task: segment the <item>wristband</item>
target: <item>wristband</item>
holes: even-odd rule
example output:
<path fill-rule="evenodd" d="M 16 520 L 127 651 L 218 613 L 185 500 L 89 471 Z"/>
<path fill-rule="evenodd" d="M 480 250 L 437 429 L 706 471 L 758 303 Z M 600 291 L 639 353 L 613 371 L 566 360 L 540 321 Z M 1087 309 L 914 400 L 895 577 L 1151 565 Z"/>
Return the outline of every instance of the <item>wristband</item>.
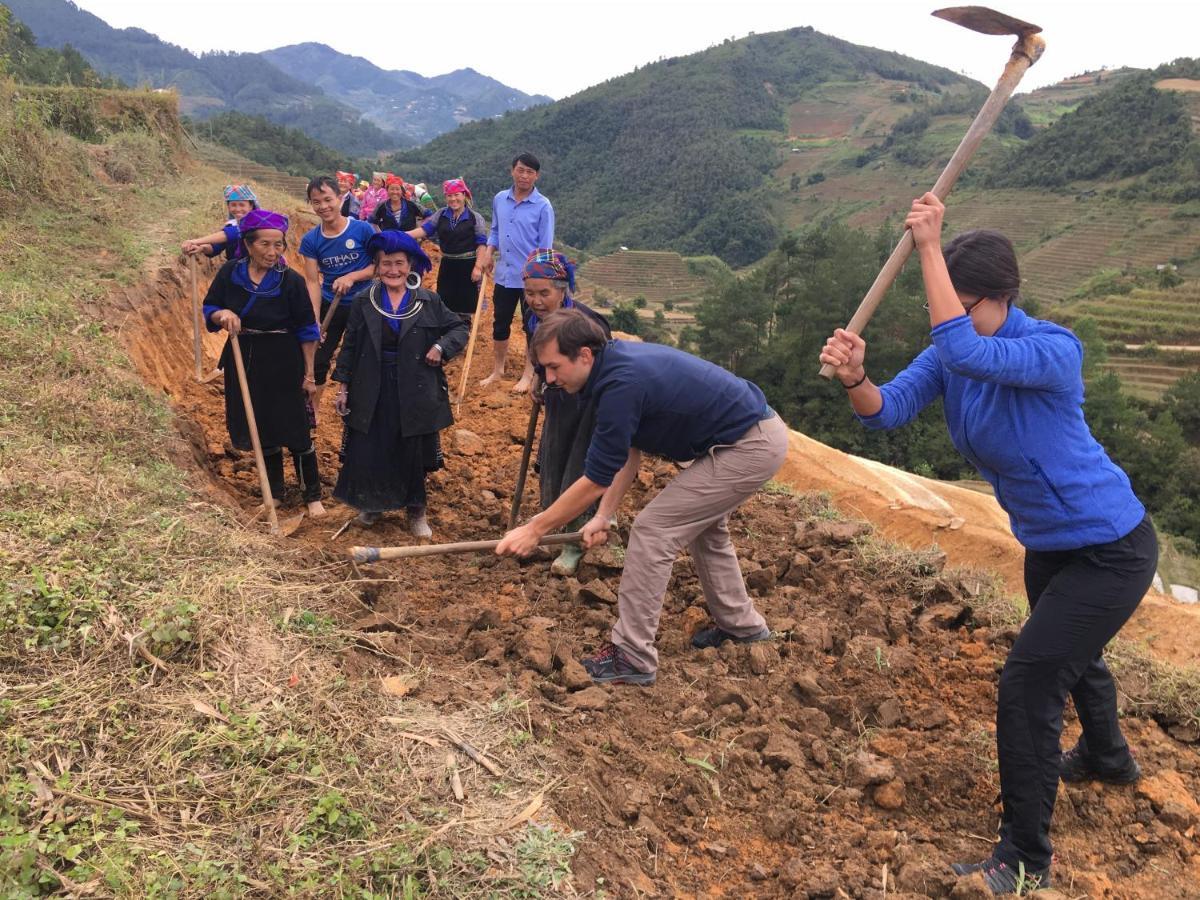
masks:
<path fill-rule="evenodd" d="M 864 375 L 857 381 L 852 384 L 848 385 L 842 385 L 847 390 L 851 390 L 856 388 L 862 385 L 867 379 L 867 376 L 864 370 Z"/>

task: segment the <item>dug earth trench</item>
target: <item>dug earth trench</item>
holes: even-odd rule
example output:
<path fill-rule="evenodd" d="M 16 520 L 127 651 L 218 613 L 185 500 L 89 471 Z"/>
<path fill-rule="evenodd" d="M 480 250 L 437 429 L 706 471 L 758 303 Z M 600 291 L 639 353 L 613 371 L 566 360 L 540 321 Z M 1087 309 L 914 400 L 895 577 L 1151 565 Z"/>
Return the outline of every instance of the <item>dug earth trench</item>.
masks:
<path fill-rule="evenodd" d="M 484 698 L 525 703 L 531 738 L 541 743 L 559 778 L 548 799 L 557 825 L 584 834 L 573 863 L 575 891 L 606 897 L 984 897 L 982 882 L 952 877 L 949 862 L 987 857 L 998 819 L 993 720 L 997 674 L 1017 630 L 986 616 L 978 579 L 944 571 L 944 555 L 891 550 L 870 538 L 871 526 L 840 519 L 815 495 L 764 490 L 734 515 L 730 526 L 755 601 L 776 634 L 773 642 L 695 652 L 688 639 L 709 621 L 693 566 L 685 555 L 676 564 L 662 612 L 659 682 L 648 688 L 590 686 L 577 660 L 608 637 L 623 558 L 620 545 L 589 552 L 574 579 L 552 577 L 546 553 L 523 563 L 487 555 L 440 557 L 375 565 L 357 574 L 342 562 L 349 544 L 409 544 L 403 517 L 388 517 L 370 533 L 354 528 L 332 539 L 354 512 L 331 500 L 327 519 L 306 521 L 288 541 L 310 553 L 314 579 L 358 580 L 360 605 L 330 611 L 360 636 L 341 656 L 341 669 L 351 679 L 391 674 L 387 653 L 432 672 L 411 693 L 419 701 L 449 709 Z M 1132 898 L 1200 897 L 1200 756 L 1166 730 L 1180 724 L 1139 717 L 1137 705 L 1123 692 L 1125 730 L 1148 777 L 1137 787 L 1070 787 L 1061 791 L 1055 815 L 1055 886 L 1066 897 Z M 187 269 L 168 265 L 151 282 L 112 301 L 128 314 L 122 334 L 145 381 L 169 395 L 194 456 L 188 469 L 212 484 L 212 497 L 252 517 L 258 501 L 253 459 L 228 447 L 219 380 L 197 385 L 192 376 Z M 431 478 L 430 518 L 436 542 L 498 537 L 513 493 L 529 405 L 504 387 L 477 388 L 492 354 L 485 321 L 459 422 L 443 434 L 447 468 Z M 341 429 L 329 392 L 318 410 L 317 440 L 326 494 L 336 478 Z M 630 518 L 677 471 L 671 463 L 647 462 L 624 508 L 619 532 L 626 537 Z M 212 367 L 220 342 L 206 338 L 206 370 Z M 531 486 L 524 509 L 536 508 L 536 489 Z M 1066 741 L 1079 732 L 1069 712 Z M 453 363 L 448 378 L 457 387 L 460 363 Z M 517 371 L 520 348 L 514 348 L 509 372 Z M 213 270 L 201 271 L 201 295 Z"/>

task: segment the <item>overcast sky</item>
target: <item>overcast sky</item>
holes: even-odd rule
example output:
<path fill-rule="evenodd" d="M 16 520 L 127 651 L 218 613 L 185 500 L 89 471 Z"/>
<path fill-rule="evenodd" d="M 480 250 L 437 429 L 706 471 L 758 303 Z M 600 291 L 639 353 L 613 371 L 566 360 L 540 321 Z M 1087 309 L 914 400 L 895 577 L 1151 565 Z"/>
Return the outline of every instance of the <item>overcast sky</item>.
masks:
<path fill-rule="evenodd" d="M 1002 69 L 1010 42 L 1006 38 L 980 36 L 929 16 L 938 3 L 903 0 L 885 2 L 766 0 L 459 0 L 409 4 L 392 0 L 355 0 L 342 4 L 301 0 L 211 0 L 199 5 L 163 0 L 74 0 L 115 27 L 137 26 L 193 51 L 258 51 L 305 41 L 323 42 L 342 52 L 362 56 L 384 68 L 413 70 L 429 76 L 468 66 L 526 92 L 560 98 L 659 58 L 696 52 L 725 39 L 805 25 L 858 44 L 892 50 L 969 75 L 991 86 Z M 1043 27 L 1048 51 L 1024 79 L 1023 88 L 1044 85 L 1087 70 L 1125 65 L 1148 67 L 1182 56 L 1200 55 L 1200 2 L 1107 2 L 1067 0 L 1002 0 L 995 7 Z"/>

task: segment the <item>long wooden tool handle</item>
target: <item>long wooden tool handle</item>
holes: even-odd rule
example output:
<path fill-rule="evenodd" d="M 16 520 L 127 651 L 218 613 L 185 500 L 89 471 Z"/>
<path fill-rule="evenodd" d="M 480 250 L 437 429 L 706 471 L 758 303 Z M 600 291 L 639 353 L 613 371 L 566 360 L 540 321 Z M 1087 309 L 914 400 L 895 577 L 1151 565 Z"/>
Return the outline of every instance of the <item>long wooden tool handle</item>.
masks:
<path fill-rule="evenodd" d="M 364 547 L 356 546 L 348 549 L 348 556 L 356 563 L 366 563 L 392 559 L 488 551 L 493 551 L 499 544 L 500 540 L 487 540 L 433 545 L 421 545 L 390 547 Z M 570 532 L 544 536 L 538 543 L 543 546 L 577 543 L 581 540 L 582 532 Z"/>
<path fill-rule="evenodd" d="M 1027 69 L 1037 61 L 1044 49 L 1044 41 L 1039 35 L 1026 35 L 1016 45 L 1001 77 L 975 118 L 954 154 L 931 191 L 944 201 L 970 160 L 994 125 L 1011 95 Z M 911 231 L 906 229 L 903 235 L 860 304 L 845 330 L 857 334 L 861 334 L 905 264 L 915 245 Z M 819 375 L 830 380 L 836 371 L 834 366 L 823 364 Z"/>
<path fill-rule="evenodd" d="M 194 337 L 194 354 L 195 378 L 197 382 L 201 382 L 203 377 L 202 364 L 202 345 L 201 341 L 202 325 L 201 309 L 198 294 L 196 258 L 192 255 L 188 255 L 188 260 L 190 272 L 192 313 Z"/>
<path fill-rule="evenodd" d="M 484 274 L 481 277 L 476 309 L 473 319 L 467 348 L 465 353 L 455 411 L 456 416 L 460 413 L 462 404 L 467 390 L 470 368 L 479 328 L 481 318 L 486 305 L 485 290 L 488 275 Z"/>
<path fill-rule="evenodd" d="M 273 498 L 265 466 L 265 462 L 251 399 L 242 353 L 237 335 L 231 335 L 230 340 L 253 449 L 260 481 L 261 492 L 269 523 L 270 533 L 279 534 L 279 526 Z"/>
<path fill-rule="evenodd" d="M 515 491 L 510 509 L 508 527 L 509 531 L 515 528 L 518 519 L 530 460 L 533 442 L 536 435 L 537 423 L 542 404 L 533 402 L 530 414 Z"/>
<path fill-rule="evenodd" d="M 340 304 L 340 298 L 335 295 L 321 323 L 321 340 L 324 341 L 331 321 Z"/>

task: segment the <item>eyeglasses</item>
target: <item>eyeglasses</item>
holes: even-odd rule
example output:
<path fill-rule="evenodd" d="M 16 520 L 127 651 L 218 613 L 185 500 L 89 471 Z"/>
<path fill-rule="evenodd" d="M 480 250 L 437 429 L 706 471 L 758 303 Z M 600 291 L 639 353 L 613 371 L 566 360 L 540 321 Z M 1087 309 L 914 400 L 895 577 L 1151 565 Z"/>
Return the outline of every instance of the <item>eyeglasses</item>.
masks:
<path fill-rule="evenodd" d="M 974 309 L 980 306 L 985 302 L 987 298 L 981 298 L 969 306 L 963 306 L 964 312 L 968 315 L 973 314 Z M 927 300 L 922 306 L 925 311 L 929 311 L 930 306 Z"/>

